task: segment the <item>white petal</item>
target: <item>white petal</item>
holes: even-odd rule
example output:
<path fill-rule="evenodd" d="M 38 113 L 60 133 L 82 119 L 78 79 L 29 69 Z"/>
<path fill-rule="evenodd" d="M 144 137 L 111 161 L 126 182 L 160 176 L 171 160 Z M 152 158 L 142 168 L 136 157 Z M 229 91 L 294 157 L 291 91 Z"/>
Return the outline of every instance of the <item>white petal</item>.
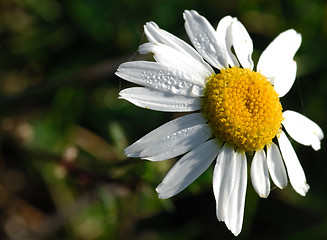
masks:
<path fill-rule="evenodd" d="M 276 144 L 272 143 L 271 142 L 271 146 L 267 146 L 267 163 L 269 172 L 272 179 L 276 186 L 282 189 L 286 187 L 288 182 L 286 170 L 279 150 Z"/>
<path fill-rule="evenodd" d="M 260 197 L 265 198 L 269 195 L 270 191 L 270 183 L 268 170 L 267 165 L 267 159 L 264 150 L 257 150 L 255 154 L 252 161 L 251 168 L 251 178 L 253 187 Z"/>
<path fill-rule="evenodd" d="M 243 67 L 244 68 L 248 68 L 252 70 L 254 65 L 252 59 L 253 45 L 252 40 L 249 35 L 246 29 L 242 24 L 242 23 L 235 18 L 232 23 L 229 29 L 230 33 L 231 39 L 230 38 L 231 43 L 227 43 L 227 46 L 231 44 L 234 48 L 236 54 L 239 61 Z"/>
<path fill-rule="evenodd" d="M 258 64 L 258 68 L 260 69 L 257 70 L 263 70 L 263 68 L 268 68 L 265 63 L 271 63 L 280 64 L 277 62 L 282 61 L 286 58 L 287 61 L 293 58 L 295 54 L 299 48 L 301 44 L 302 38 L 300 33 L 297 33 L 294 29 L 290 29 L 281 33 L 269 44 L 260 57 Z M 262 68 L 260 67 L 259 66 L 262 66 Z"/>
<path fill-rule="evenodd" d="M 304 145 L 309 146 L 311 145 L 314 150 L 319 150 L 321 146 L 319 145 L 321 145 L 320 141 L 324 138 L 324 135 L 322 129 L 315 123 L 303 115 L 294 111 L 288 110 L 283 112 L 283 117 L 284 119 L 282 123 L 285 128 L 287 132 L 293 139 L 299 143 Z"/>
<path fill-rule="evenodd" d="M 148 39 L 151 43 L 161 43 L 173 48 L 196 60 L 200 63 L 206 68 L 208 72 L 213 72 L 213 71 L 209 64 L 208 64 L 204 61 L 199 53 L 192 47 L 184 41 L 180 39 L 166 31 L 161 29 L 153 22 L 149 22 L 144 26 L 144 30 L 146 35 Z"/>
<path fill-rule="evenodd" d="M 216 30 L 218 42 L 226 48 L 228 55 L 227 53 L 228 60 L 228 64 L 231 66 L 239 66 L 239 63 L 236 57 L 232 52 L 232 41 L 230 31 L 231 33 L 230 28 L 232 24 L 235 19 L 230 16 L 226 16 L 220 20 L 217 27 L 217 30 Z"/>
<path fill-rule="evenodd" d="M 225 221 L 226 217 L 225 214 L 227 201 L 229 196 L 232 191 L 234 185 L 235 171 L 235 166 L 236 162 L 234 161 L 236 154 L 233 148 L 229 144 L 224 144 L 217 158 L 216 164 L 214 169 L 213 178 L 213 190 L 216 202 L 216 212 L 218 220 Z"/>
<path fill-rule="evenodd" d="M 208 124 L 200 124 L 180 130 L 164 138 L 158 140 L 152 143 L 146 148 L 141 152 L 139 157 L 154 161 L 159 161 L 178 156 L 187 152 L 190 150 L 195 148 L 207 140 L 212 134 L 212 130 Z"/>
<path fill-rule="evenodd" d="M 142 151 L 146 148 L 153 142 L 157 141 L 157 139 L 161 139 L 181 130 L 187 128 L 197 125 L 202 124 L 206 122 L 206 120 L 201 113 L 192 113 L 194 114 L 189 114 L 178 118 L 171 121 L 159 127 L 147 134 L 143 137 L 125 149 L 125 155 L 128 157 L 138 157 Z"/>
<path fill-rule="evenodd" d="M 186 31 L 193 45 L 202 56 L 206 60 L 213 66 L 219 69 L 227 68 L 227 54 L 226 50 L 223 45 L 219 44 L 216 36 L 216 32 L 207 20 L 207 19 L 197 13 L 197 12 L 193 10 L 184 12 L 185 26 Z"/>
<path fill-rule="evenodd" d="M 231 161 L 235 161 L 235 168 L 234 181 L 233 188 L 228 198 L 225 208 L 225 223 L 228 229 L 236 236 L 241 232 L 243 220 L 245 200 L 247 183 L 247 163 L 245 154 L 240 152 L 236 152 L 236 157 Z"/>
<path fill-rule="evenodd" d="M 236 152 L 234 150 L 229 144 L 225 144 L 219 153 L 214 170 L 213 179 L 213 188 L 216 201 L 216 208 L 217 218 L 221 221 L 225 221 L 226 226 L 229 228 L 234 235 L 238 235 L 241 231 L 243 219 L 246 189 L 247 183 L 247 168 L 246 157 L 244 153 Z"/>
<path fill-rule="evenodd" d="M 182 69 L 177 69 L 170 66 L 167 66 L 161 63 L 144 61 L 137 61 L 133 62 L 128 62 L 121 64 L 117 70 L 116 75 L 128 81 L 148 87 L 153 88 L 160 91 L 178 95 L 193 96 L 201 96 L 203 93 L 203 86 L 199 85 L 197 78 L 190 73 L 186 72 Z"/>
<path fill-rule="evenodd" d="M 195 111 L 201 108 L 201 99 L 192 97 L 181 96 L 168 93 L 161 92 L 156 90 L 144 87 L 132 87 L 134 88 L 129 88 L 122 90 L 119 94 L 119 98 L 124 99 L 140 107 L 148 109 L 167 112 L 186 112 Z"/>
<path fill-rule="evenodd" d="M 282 33 L 275 38 L 268 46 L 264 51 L 260 57 L 258 62 L 257 69 L 259 71 L 271 81 L 280 97 L 284 96 L 289 90 L 293 84 L 296 76 L 296 64 L 293 59 L 295 54 L 300 46 L 302 40 L 301 35 L 294 30 L 290 29 Z"/>
<path fill-rule="evenodd" d="M 274 86 L 275 91 L 278 93 L 279 97 L 282 97 L 288 93 L 292 86 L 295 80 L 296 76 L 297 68 L 297 63 L 293 60 L 288 61 L 290 62 L 285 62 L 279 69 L 275 76 L 268 79 Z"/>
<path fill-rule="evenodd" d="M 144 43 L 139 48 L 139 52 L 142 54 L 150 53 L 154 53 L 154 57 L 156 61 L 164 64 L 172 66 L 173 68 L 182 69 L 192 75 L 197 81 L 199 85 L 204 86 L 205 81 L 214 71 L 209 71 L 205 68 L 203 64 L 198 61 L 188 54 L 187 55 L 182 52 L 171 47 L 163 44 L 158 43 L 154 44 L 150 43 Z"/>
<path fill-rule="evenodd" d="M 214 159 L 217 155 L 220 148 L 220 143 L 218 143 L 216 139 L 212 139 L 200 145 L 196 148 L 188 153 L 179 160 L 168 173 L 160 185 L 155 189 L 159 194 L 159 198 L 165 199 L 173 196 L 177 194 L 184 189 L 202 174 L 210 165 Z"/>
<path fill-rule="evenodd" d="M 298 192 L 300 195 L 305 196 L 310 187 L 309 186 L 306 181 L 306 179 L 305 174 L 296 154 L 290 142 L 284 132 L 281 132 L 281 133 L 278 139 L 279 144 L 282 155 L 286 166 L 290 181 L 291 184 L 296 192 Z"/>

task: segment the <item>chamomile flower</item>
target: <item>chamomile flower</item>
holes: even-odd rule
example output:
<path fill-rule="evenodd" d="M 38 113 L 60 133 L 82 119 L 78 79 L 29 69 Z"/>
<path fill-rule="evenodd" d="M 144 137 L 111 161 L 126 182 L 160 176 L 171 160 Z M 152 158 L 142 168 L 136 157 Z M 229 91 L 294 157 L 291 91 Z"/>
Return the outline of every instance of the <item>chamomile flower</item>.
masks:
<path fill-rule="evenodd" d="M 223 221 L 234 235 L 239 235 L 242 227 L 247 181 L 247 156 L 253 156 L 250 173 L 253 187 L 260 197 L 268 197 L 270 190 L 270 177 L 277 187 L 284 188 L 289 180 L 295 191 L 304 196 L 309 189 L 304 172 L 293 148 L 283 129 L 296 141 L 304 145 L 312 146 L 314 150 L 320 150 L 320 142 L 324 136 L 319 126 L 301 114 L 290 110 L 283 111 L 280 100 L 291 88 L 296 76 L 297 65 L 293 58 L 301 43 L 301 35 L 294 30 L 288 30 L 277 36 L 261 55 L 255 71 L 252 59 L 253 43 L 244 26 L 235 18 L 227 16 L 222 19 L 215 30 L 205 18 L 193 10 L 184 12 L 185 28 L 193 47 L 168 32 L 161 29 L 153 22 L 145 23 L 144 30 L 149 42 L 139 46 L 139 52 L 143 54 L 152 53 L 155 61 L 134 61 L 121 64 L 116 73 L 119 77 L 142 86 L 124 89 L 120 93 L 120 98 L 125 99 L 142 108 L 168 112 L 188 112 L 188 114 L 173 120 L 152 131 L 124 150 L 128 157 L 147 159 L 151 161 L 160 161 L 183 155 L 171 169 L 156 190 L 163 199 L 169 198 L 177 194 L 193 182 L 215 161 L 213 176 L 213 190 L 216 201 L 216 212 L 218 220 Z"/>

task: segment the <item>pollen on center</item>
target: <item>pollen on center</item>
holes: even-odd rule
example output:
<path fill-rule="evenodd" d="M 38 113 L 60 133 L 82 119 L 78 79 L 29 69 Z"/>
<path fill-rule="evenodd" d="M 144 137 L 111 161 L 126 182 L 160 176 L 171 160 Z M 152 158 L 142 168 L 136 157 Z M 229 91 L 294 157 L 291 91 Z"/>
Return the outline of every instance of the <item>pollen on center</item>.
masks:
<path fill-rule="evenodd" d="M 207 80 L 204 97 L 202 102 L 203 106 L 203 112 L 212 128 L 215 136 L 216 137 L 233 145 L 235 149 L 247 152 L 253 152 L 264 148 L 264 146 L 271 143 L 273 138 L 280 133 L 281 129 L 282 115 L 282 107 L 278 95 L 269 81 L 261 73 L 236 67 L 226 69 L 222 69 L 220 73 L 211 75 Z"/>

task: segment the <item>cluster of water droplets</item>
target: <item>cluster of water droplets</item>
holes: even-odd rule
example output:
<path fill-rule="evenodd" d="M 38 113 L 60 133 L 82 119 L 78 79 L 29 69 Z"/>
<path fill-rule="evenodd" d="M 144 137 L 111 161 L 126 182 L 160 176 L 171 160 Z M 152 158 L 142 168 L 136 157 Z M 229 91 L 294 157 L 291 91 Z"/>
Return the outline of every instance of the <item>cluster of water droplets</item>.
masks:
<path fill-rule="evenodd" d="M 141 157 L 145 157 L 152 156 L 159 154 L 159 155 L 174 148 L 177 145 L 186 140 L 197 130 L 193 127 L 189 127 L 173 133 L 163 138 L 157 142 L 147 148 L 141 152 Z"/>
<path fill-rule="evenodd" d="M 183 139 L 185 139 L 192 135 L 195 130 L 196 132 L 196 128 L 192 127 L 188 127 L 188 128 L 183 129 L 168 136 L 162 140 L 167 142 L 167 147 L 173 147 L 179 142 Z"/>
<path fill-rule="evenodd" d="M 193 37 L 192 40 L 193 45 L 197 48 L 198 51 L 205 52 L 215 52 L 215 49 L 213 45 L 210 40 L 210 39 L 207 34 L 199 33 L 198 35 Z"/>
<path fill-rule="evenodd" d="M 172 93 L 177 95 L 196 96 L 203 96 L 203 87 L 192 83 L 186 80 L 187 78 L 183 72 L 175 71 L 167 71 L 161 70 L 157 72 L 151 71 L 145 71 L 141 74 L 141 78 L 145 85 L 152 88 L 166 92 Z"/>
<path fill-rule="evenodd" d="M 200 109 L 201 105 L 200 103 L 202 102 L 196 100 L 198 99 L 195 98 L 189 98 L 189 99 L 181 101 L 177 100 L 175 100 L 175 103 L 176 107 L 180 107 L 185 108 L 185 110 L 189 108 L 193 108 Z"/>

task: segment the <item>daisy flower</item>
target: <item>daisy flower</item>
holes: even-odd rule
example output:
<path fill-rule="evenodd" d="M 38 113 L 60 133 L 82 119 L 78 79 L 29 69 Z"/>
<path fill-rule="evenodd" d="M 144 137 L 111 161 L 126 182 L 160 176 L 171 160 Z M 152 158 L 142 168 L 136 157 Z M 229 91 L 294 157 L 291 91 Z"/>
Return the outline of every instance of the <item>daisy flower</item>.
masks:
<path fill-rule="evenodd" d="M 173 120 L 152 131 L 124 150 L 128 157 L 146 159 L 152 161 L 160 161 L 183 155 L 171 169 L 156 190 L 162 199 L 170 198 L 184 189 L 196 179 L 215 161 L 213 176 L 213 190 L 216 202 L 216 213 L 218 220 L 224 221 L 227 227 L 234 235 L 238 235 L 242 229 L 247 181 L 247 156 L 252 158 L 250 174 L 253 187 L 260 197 L 266 198 L 270 191 L 270 178 L 277 187 L 283 189 L 288 183 L 288 179 L 296 192 L 304 196 L 309 189 L 304 172 L 296 154 L 285 132 L 297 142 L 309 146 L 316 150 L 320 150 L 320 142 L 324 136 L 320 126 L 299 113 L 289 110 L 283 111 L 280 100 L 291 88 L 296 76 L 297 65 L 293 58 L 301 43 L 301 35 L 291 28 L 277 36 L 261 55 L 255 71 L 252 59 L 253 43 L 245 27 L 235 18 L 227 16 L 220 20 L 216 31 L 206 19 L 193 10 L 184 12 L 185 28 L 193 47 L 166 31 L 161 29 L 153 22 L 146 23 L 144 29 L 148 42 L 139 46 L 139 52 L 143 54 L 152 53 L 155 61 L 134 61 L 121 64 L 116 73 L 119 77 L 142 86 L 124 89 L 120 93 L 120 98 L 125 99 L 140 107 L 165 112 L 190 112 L 188 114 Z"/>

